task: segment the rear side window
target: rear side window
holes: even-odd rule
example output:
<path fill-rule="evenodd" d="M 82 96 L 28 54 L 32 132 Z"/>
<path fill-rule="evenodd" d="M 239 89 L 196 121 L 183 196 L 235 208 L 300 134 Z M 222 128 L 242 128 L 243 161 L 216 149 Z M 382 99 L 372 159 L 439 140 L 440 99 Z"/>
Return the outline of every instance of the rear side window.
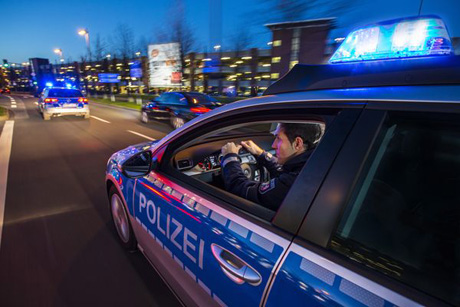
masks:
<path fill-rule="evenodd" d="M 387 121 L 379 136 L 360 179 L 329 246 L 333 250 L 409 285 L 455 305 L 460 305 L 460 115 L 431 116 L 422 120 L 409 114 L 394 114 Z"/>
<path fill-rule="evenodd" d="M 48 97 L 58 97 L 56 98 L 65 97 L 83 97 L 83 95 L 81 92 L 81 91 L 73 89 L 50 89 L 48 95 Z"/>

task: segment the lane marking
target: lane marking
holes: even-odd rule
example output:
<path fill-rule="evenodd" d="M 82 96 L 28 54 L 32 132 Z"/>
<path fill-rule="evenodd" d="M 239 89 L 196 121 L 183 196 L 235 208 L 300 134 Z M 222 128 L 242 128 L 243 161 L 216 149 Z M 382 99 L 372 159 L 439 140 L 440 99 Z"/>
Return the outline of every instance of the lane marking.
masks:
<path fill-rule="evenodd" d="M 155 141 L 156 139 L 150 137 L 137 132 L 130 130 L 126 130 L 131 133 L 147 139 L 151 141 Z"/>
<path fill-rule="evenodd" d="M 12 103 L 11 108 L 17 108 L 17 105 L 13 104 Z"/>
<path fill-rule="evenodd" d="M 8 174 L 9 161 L 11 153 L 13 134 L 14 121 L 9 120 L 5 122 L 0 138 L 0 245 L 1 247 L 2 232 L 4 220 L 4 212 L 5 208 L 6 194 Z"/>
<path fill-rule="evenodd" d="M 101 122 L 110 123 L 109 121 L 102 119 L 98 117 L 94 116 L 91 115 L 90 117 L 95 119 L 101 121 Z"/>

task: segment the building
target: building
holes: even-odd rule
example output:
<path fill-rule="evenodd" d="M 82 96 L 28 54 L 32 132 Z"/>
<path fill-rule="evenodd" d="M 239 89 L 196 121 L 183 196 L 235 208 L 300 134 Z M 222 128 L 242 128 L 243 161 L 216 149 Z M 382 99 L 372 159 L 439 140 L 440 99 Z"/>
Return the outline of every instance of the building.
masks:
<path fill-rule="evenodd" d="M 328 54 L 327 43 L 330 30 L 335 27 L 335 18 L 324 18 L 322 19 L 310 20 L 291 22 L 274 23 L 265 25 L 272 31 L 272 55 L 271 76 L 277 79 L 285 74 L 297 63 L 308 64 L 324 64 L 327 60 L 327 52 Z"/>

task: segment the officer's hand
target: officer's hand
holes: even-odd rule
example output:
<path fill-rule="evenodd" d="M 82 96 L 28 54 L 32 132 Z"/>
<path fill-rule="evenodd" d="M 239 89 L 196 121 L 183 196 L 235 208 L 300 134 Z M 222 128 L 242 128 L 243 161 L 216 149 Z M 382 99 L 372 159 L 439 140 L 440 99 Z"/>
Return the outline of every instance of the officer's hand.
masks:
<path fill-rule="evenodd" d="M 241 144 L 247 151 L 256 156 L 262 155 L 261 154 L 265 151 L 262 149 L 256 144 L 251 140 L 247 140 L 249 141 L 242 141 Z"/>
<path fill-rule="evenodd" d="M 239 150 L 243 147 L 239 145 L 236 145 L 234 142 L 230 142 L 228 143 L 222 147 L 221 151 L 223 156 L 224 156 L 228 154 L 233 153 L 238 154 Z"/>

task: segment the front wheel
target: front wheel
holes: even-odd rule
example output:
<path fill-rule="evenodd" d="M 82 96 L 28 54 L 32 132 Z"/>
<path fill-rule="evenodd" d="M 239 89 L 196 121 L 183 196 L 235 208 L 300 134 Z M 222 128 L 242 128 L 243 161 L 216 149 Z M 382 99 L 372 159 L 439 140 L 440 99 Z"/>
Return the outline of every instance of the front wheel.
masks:
<path fill-rule="evenodd" d="M 137 245 L 137 241 L 134 235 L 129 218 L 124 205 L 122 198 L 115 187 L 116 186 L 112 186 L 109 193 L 110 209 L 111 213 L 112 221 L 117 232 L 120 242 L 125 249 L 130 250 L 136 250 Z"/>
<path fill-rule="evenodd" d="M 182 118 L 172 115 L 170 120 L 171 122 L 172 127 L 175 129 L 182 127 L 185 123 L 185 120 Z"/>

